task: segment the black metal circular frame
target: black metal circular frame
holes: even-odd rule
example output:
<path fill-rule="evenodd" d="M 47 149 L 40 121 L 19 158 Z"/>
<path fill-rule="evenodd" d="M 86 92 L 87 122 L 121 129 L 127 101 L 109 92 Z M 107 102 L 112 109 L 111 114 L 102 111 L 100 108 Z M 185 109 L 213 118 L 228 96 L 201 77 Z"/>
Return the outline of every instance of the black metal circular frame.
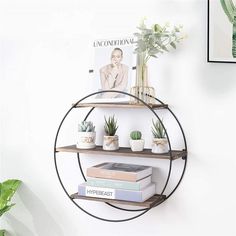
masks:
<path fill-rule="evenodd" d="M 80 206 L 70 196 L 62 182 L 58 169 L 56 156 L 57 152 L 56 149 L 57 145 L 57 141 L 61 127 L 64 122 L 66 118 L 72 110 L 72 109 L 77 108 L 78 104 L 90 97 L 102 93 L 117 93 L 129 96 L 140 102 L 142 104 L 152 112 L 162 125 L 165 131 L 168 142 L 170 158 L 168 174 L 167 175 L 165 184 L 160 194 L 161 196 L 166 189 L 169 181 L 172 169 L 172 165 L 173 157 L 172 152 L 171 145 L 168 133 L 162 121 L 156 113 L 154 109 L 148 104 L 141 99 L 131 94 L 122 91 L 112 90 L 102 90 L 104 91 L 95 92 L 88 95 L 84 97 L 74 104 L 67 112 L 63 118 L 58 128 L 55 139 L 54 146 L 54 160 L 56 172 L 60 183 L 63 189 L 66 194 L 75 205 L 84 212 L 89 215 L 97 219 L 109 222 L 122 222 L 132 220 L 146 213 L 151 209 L 157 206 L 165 201 L 175 192 L 183 178 L 185 172 L 187 161 L 187 144 L 184 132 L 182 127 L 179 121 L 175 115 L 169 107 L 164 106 L 165 105 L 163 102 L 156 98 L 147 94 L 145 95 L 154 99 L 162 105 L 170 112 L 176 121 L 179 127 L 183 137 L 184 145 L 184 149 L 186 152 L 186 156 L 182 157 L 184 163 L 182 172 L 179 180 L 176 185 L 170 193 L 163 199 L 153 206 L 149 208 L 137 209 L 128 209 L 115 206 L 113 204 L 107 203 L 110 206 L 120 210 L 128 211 L 133 212 L 137 212 L 141 211 L 141 213 L 129 218 L 113 220 L 100 217 L 92 214 Z M 79 153 L 77 153 L 78 164 L 83 178 L 86 182 L 86 178 L 84 174 L 80 159 Z M 91 113 L 95 107 L 92 107 L 83 120 L 86 120 Z"/>

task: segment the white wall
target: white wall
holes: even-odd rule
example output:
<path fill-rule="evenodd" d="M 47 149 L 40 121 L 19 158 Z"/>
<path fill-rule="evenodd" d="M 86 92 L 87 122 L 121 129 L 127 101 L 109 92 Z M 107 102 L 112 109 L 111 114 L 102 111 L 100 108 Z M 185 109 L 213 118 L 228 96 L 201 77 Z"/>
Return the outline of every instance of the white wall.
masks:
<path fill-rule="evenodd" d="M 14 199 L 17 204 L 11 211 L 2 217 L 1 227 L 7 229 L 11 235 L 28 236 L 97 235 L 151 235 L 171 236 L 175 235 L 188 236 L 232 236 L 236 234 L 235 224 L 236 216 L 235 190 L 236 166 L 235 156 L 236 111 L 236 69 L 235 64 L 210 64 L 206 62 L 206 25 L 206 1 L 199 0 L 151 1 L 126 1 L 112 2 L 107 0 L 93 1 L 52 1 L 23 1 L 2 0 L 0 4 L 0 82 L 1 95 L 0 164 L 0 179 L 17 178 L 22 180 L 23 184 Z M 185 131 L 188 143 L 189 157 L 186 173 L 180 186 L 173 196 L 164 203 L 138 219 L 123 223 L 109 223 L 99 221 L 87 215 L 75 207 L 63 192 L 56 175 L 53 158 L 53 150 L 54 140 L 59 123 L 71 104 L 93 90 L 88 76 L 90 41 L 93 37 L 100 38 L 111 36 L 127 35 L 135 31 L 139 21 L 142 16 L 147 16 L 149 23 L 170 21 L 169 22 L 183 24 L 188 37 L 176 50 L 164 55 L 150 63 L 150 81 L 156 89 L 158 98 L 168 103 L 180 120 Z M 64 182 L 75 187 L 80 177 L 76 164 L 76 160 L 68 155 L 68 158 L 61 156 L 60 166 Z M 115 219 L 131 215 L 100 204 L 91 204 L 81 203 L 95 214 Z M 164 173 L 165 166 L 163 162 L 150 160 L 149 164 L 159 167 L 160 173 Z M 145 124 L 148 114 L 141 111 L 137 114 Z M 65 127 L 75 131 L 75 124 L 68 121 Z M 84 162 L 88 165 L 94 161 L 95 157 L 88 157 Z M 142 158 L 136 163 L 146 163 Z M 126 136 L 125 129 L 119 134 Z M 64 137 L 72 138 L 66 132 Z M 112 156 L 111 160 L 121 160 Z M 107 160 L 102 156 L 100 160 Z"/>

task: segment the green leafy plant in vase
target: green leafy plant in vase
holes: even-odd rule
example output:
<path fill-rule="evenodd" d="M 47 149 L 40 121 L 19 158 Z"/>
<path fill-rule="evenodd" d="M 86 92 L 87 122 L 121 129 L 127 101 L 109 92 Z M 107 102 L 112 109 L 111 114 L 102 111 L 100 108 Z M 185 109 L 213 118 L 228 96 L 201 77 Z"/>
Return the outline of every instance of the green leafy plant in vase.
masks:
<path fill-rule="evenodd" d="M 155 96 L 155 91 L 153 87 L 149 87 L 148 78 L 148 68 L 147 64 L 150 58 L 157 58 L 159 54 L 164 54 L 162 53 L 167 52 L 172 48 L 176 49 L 176 44 L 180 42 L 184 38 L 181 32 L 183 26 L 175 26 L 171 28 L 169 24 L 162 26 L 158 24 L 154 24 L 150 27 L 146 27 L 145 20 L 142 20 L 140 24 L 137 28 L 139 31 L 134 34 L 136 41 L 136 47 L 134 53 L 137 54 L 136 67 L 136 83 L 135 87 L 131 88 L 131 93 L 141 99 L 148 103 L 152 103 L 154 102 L 151 96 Z"/>
<path fill-rule="evenodd" d="M 16 203 L 11 203 L 11 200 L 16 191 L 20 185 L 21 183 L 21 181 L 16 179 L 10 179 L 0 183 L 0 217 L 5 213 L 11 209 L 15 204 Z M 5 230 L 0 230 L 0 236 L 4 236 L 5 234 Z"/>
<path fill-rule="evenodd" d="M 118 150 L 119 148 L 119 138 L 117 134 L 116 136 L 116 132 L 118 128 L 117 123 L 117 121 L 114 116 L 115 115 L 108 117 L 108 119 L 105 117 L 104 116 L 105 121 L 104 130 L 106 135 L 104 135 L 103 144 L 103 149 L 106 150 L 110 151 L 114 150 Z"/>

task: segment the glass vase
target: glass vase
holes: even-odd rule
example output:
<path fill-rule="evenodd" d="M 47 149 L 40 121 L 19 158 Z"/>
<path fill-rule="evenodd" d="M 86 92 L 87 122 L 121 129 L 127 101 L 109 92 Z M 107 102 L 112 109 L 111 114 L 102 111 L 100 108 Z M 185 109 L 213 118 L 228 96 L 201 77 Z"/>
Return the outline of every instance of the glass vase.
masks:
<path fill-rule="evenodd" d="M 145 102 L 149 104 L 151 104 L 155 103 L 155 100 L 152 98 L 155 97 L 155 92 L 154 88 L 149 86 L 148 79 L 148 67 L 144 59 L 144 55 L 141 53 L 139 54 L 137 54 L 136 73 L 136 81 L 135 86 L 131 88 L 131 94 L 137 97 Z M 137 99 L 132 99 L 131 102 L 134 103 L 140 103 L 142 102 Z"/>

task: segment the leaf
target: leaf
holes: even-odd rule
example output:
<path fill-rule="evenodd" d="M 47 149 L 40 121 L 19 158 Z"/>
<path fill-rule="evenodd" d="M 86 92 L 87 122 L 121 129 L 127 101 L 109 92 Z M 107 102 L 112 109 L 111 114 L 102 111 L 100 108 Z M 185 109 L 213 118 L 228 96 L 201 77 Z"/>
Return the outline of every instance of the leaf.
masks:
<path fill-rule="evenodd" d="M 155 32 L 159 32 L 162 31 L 162 27 L 158 24 L 154 24 L 154 28 L 153 26 Z"/>
<path fill-rule="evenodd" d="M 11 208 L 14 204 L 8 205 L 8 204 L 11 200 L 12 197 L 21 183 L 21 181 L 14 179 L 10 179 L 5 181 L 1 183 L 0 184 L 0 216 Z"/>
<path fill-rule="evenodd" d="M 0 230 L 0 236 L 5 236 L 5 232 L 7 231 L 3 230 Z"/>
<path fill-rule="evenodd" d="M 16 205 L 14 204 L 10 204 L 12 205 L 8 205 L 0 209 L 0 216 L 1 216 L 6 212 L 10 210 L 12 206 Z"/>
<path fill-rule="evenodd" d="M 5 181 L 1 183 L 0 190 L 0 205 L 1 207 L 1 202 L 4 201 L 10 201 L 15 192 L 21 183 L 21 181 L 13 179 L 11 179 L 6 181 Z"/>
<path fill-rule="evenodd" d="M 154 48 L 150 49 L 148 53 L 151 55 L 158 54 L 156 53 L 162 52 L 157 48 Z"/>
<path fill-rule="evenodd" d="M 174 42 L 171 42 L 170 44 L 175 50 L 176 48 L 176 46 Z"/>
<path fill-rule="evenodd" d="M 166 46 L 162 45 L 162 47 L 161 47 L 164 51 L 168 52 L 168 50 Z"/>
<path fill-rule="evenodd" d="M 174 29 L 176 32 L 180 32 L 180 29 L 179 28 L 175 26 Z"/>

